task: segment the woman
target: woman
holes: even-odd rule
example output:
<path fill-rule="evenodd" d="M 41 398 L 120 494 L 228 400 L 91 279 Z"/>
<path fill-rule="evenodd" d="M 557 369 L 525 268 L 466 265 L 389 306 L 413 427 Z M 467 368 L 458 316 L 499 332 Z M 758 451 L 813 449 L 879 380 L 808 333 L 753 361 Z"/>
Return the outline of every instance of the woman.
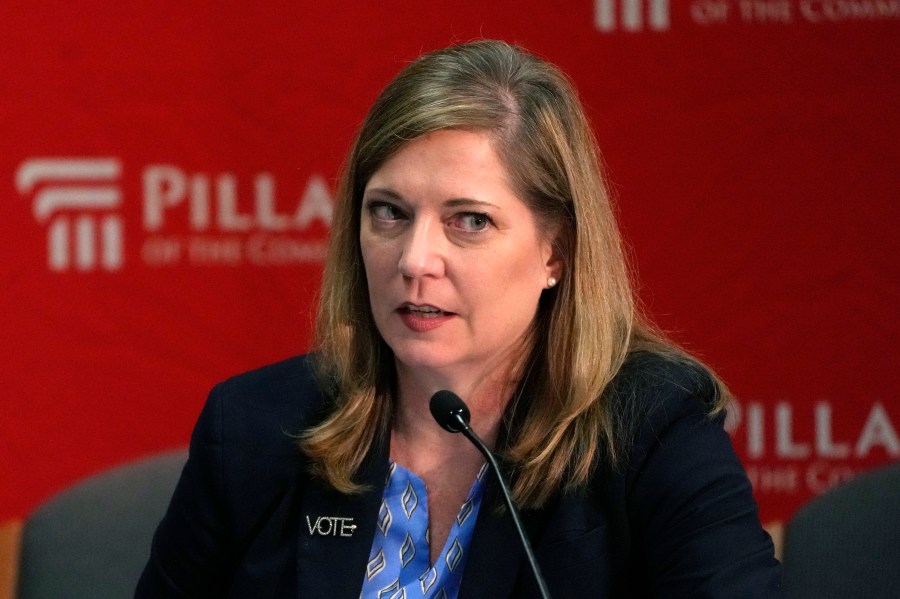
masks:
<path fill-rule="evenodd" d="M 550 591 L 559 597 L 774 597 L 780 594 L 780 569 L 759 519 L 748 481 L 722 427 L 726 390 L 708 371 L 652 330 L 636 311 L 621 244 L 589 126 L 571 84 L 556 68 L 504 42 L 480 41 L 428 54 L 406 67 L 382 92 L 360 130 L 341 181 L 317 324 L 318 352 L 233 378 L 213 389 L 192 437 L 190 458 L 153 544 L 152 556 L 136 592 L 139 597 L 529 597 L 538 593 L 506 511 L 500 507 L 493 477 L 482 472 L 483 458 L 461 435 L 449 435 L 433 421 L 427 405 L 432 393 L 447 388 L 465 399 L 472 412 L 472 427 L 502 459 Z"/>

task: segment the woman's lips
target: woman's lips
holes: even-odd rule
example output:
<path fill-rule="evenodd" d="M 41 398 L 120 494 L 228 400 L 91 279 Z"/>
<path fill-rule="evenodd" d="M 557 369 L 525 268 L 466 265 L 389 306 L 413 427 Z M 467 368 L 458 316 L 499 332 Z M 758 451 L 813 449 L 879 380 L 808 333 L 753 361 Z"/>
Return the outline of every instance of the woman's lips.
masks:
<path fill-rule="evenodd" d="M 397 311 L 403 323 L 410 329 L 416 332 L 422 333 L 427 332 L 439 327 L 456 315 L 454 313 L 442 311 L 435 307 L 431 306 L 420 306 L 409 304 L 403 304 Z"/>

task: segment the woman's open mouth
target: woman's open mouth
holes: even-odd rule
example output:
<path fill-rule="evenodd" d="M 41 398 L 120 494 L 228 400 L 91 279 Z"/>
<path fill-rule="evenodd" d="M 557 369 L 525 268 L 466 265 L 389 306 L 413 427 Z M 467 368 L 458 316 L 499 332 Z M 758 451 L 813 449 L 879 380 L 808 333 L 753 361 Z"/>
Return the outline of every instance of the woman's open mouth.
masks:
<path fill-rule="evenodd" d="M 427 332 L 440 326 L 445 322 L 454 316 L 454 313 L 441 310 L 439 308 L 429 305 L 417 305 L 406 303 L 397 310 L 402 320 L 407 327 L 416 332 Z"/>
<path fill-rule="evenodd" d="M 432 318 L 447 314 L 435 307 L 426 305 L 427 306 L 416 306 L 407 304 L 402 309 L 412 314 L 426 318 Z"/>

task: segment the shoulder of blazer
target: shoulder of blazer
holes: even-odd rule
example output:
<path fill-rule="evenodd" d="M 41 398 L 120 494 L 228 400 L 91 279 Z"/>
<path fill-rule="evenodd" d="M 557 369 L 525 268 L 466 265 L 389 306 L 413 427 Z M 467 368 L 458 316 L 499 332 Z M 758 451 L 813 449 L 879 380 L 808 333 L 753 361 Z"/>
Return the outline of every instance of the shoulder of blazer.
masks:
<path fill-rule="evenodd" d="M 259 519 L 267 517 L 284 498 L 299 491 L 308 481 L 308 462 L 298 446 L 299 434 L 322 417 L 328 403 L 317 382 L 314 372 L 314 356 L 305 354 L 233 377 L 217 385 L 212 391 L 201 419 L 204 429 L 214 428 L 218 431 L 212 436 L 219 445 L 219 464 L 225 501 L 232 516 L 237 539 L 251 534 Z"/>
<path fill-rule="evenodd" d="M 718 391 L 712 375 L 700 363 L 687 359 L 675 359 L 643 351 L 632 353 L 604 393 L 605 400 L 610 402 L 624 466 L 628 468 L 641 460 L 644 451 L 655 442 L 657 436 L 672 423 L 687 414 L 709 413 L 715 403 Z"/>
<path fill-rule="evenodd" d="M 621 575 L 624 570 L 630 567 L 633 532 L 629 514 L 628 497 L 634 478 L 640 471 L 642 463 L 667 427 L 687 413 L 707 413 L 715 400 L 716 387 L 711 376 L 703 366 L 696 362 L 675 360 L 649 352 L 634 352 L 627 360 L 604 393 L 604 400 L 610 401 L 622 458 L 615 468 L 607 463 L 600 466 L 591 481 L 591 494 L 603 504 L 610 519 L 610 529 L 614 547 L 613 568 L 617 584 L 629 584 L 630 577 Z"/>
<path fill-rule="evenodd" d="M 295 437 L 299 432 L 318 421 L 326 414 L 330 401 L 320 386 L 315 373 L 315 354 L 305 354 L 259 368 L 230 378 L 216 386 L 211 393 L 211 400 L 218 401 L 223 419 L 222 425 L 224 434 L 238 433 L 254 436 L 272 432 L 272 427 L 276 427 L 288 436 Z M 279 434 L 269 438 L 277 442 Z"/>

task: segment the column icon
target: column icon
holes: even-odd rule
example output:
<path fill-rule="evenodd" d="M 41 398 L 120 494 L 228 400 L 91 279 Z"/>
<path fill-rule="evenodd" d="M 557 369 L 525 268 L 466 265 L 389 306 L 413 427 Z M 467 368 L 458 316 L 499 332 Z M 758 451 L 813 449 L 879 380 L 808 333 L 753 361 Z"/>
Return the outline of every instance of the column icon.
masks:
<path fill-rule="evenodd" d="M 109 271 L 120 270 L 123 264 L 123 220 L 117 210 L 122 204 L 121 191 L 116 183 L 121 174 L 121 164 L 117 158 L 36 158 L 23 161 L 16 173 L 16 188 L 22 195 L 34 192 L 32 210 L 36 221 L 47 225 L 47 262 L 50 269 L 58 272 L 70 270 L 91 271 L 100 268 Z"/>
<path fill-rule="evenodd" d="M 607 33 L 616 31 L 620 29 L 631 32 L 638 32 L 647 29 L 654 31 L 662 31 L 670 29 L 670 0 L 595 0 L 595 26 L 601 31 Z"/>

